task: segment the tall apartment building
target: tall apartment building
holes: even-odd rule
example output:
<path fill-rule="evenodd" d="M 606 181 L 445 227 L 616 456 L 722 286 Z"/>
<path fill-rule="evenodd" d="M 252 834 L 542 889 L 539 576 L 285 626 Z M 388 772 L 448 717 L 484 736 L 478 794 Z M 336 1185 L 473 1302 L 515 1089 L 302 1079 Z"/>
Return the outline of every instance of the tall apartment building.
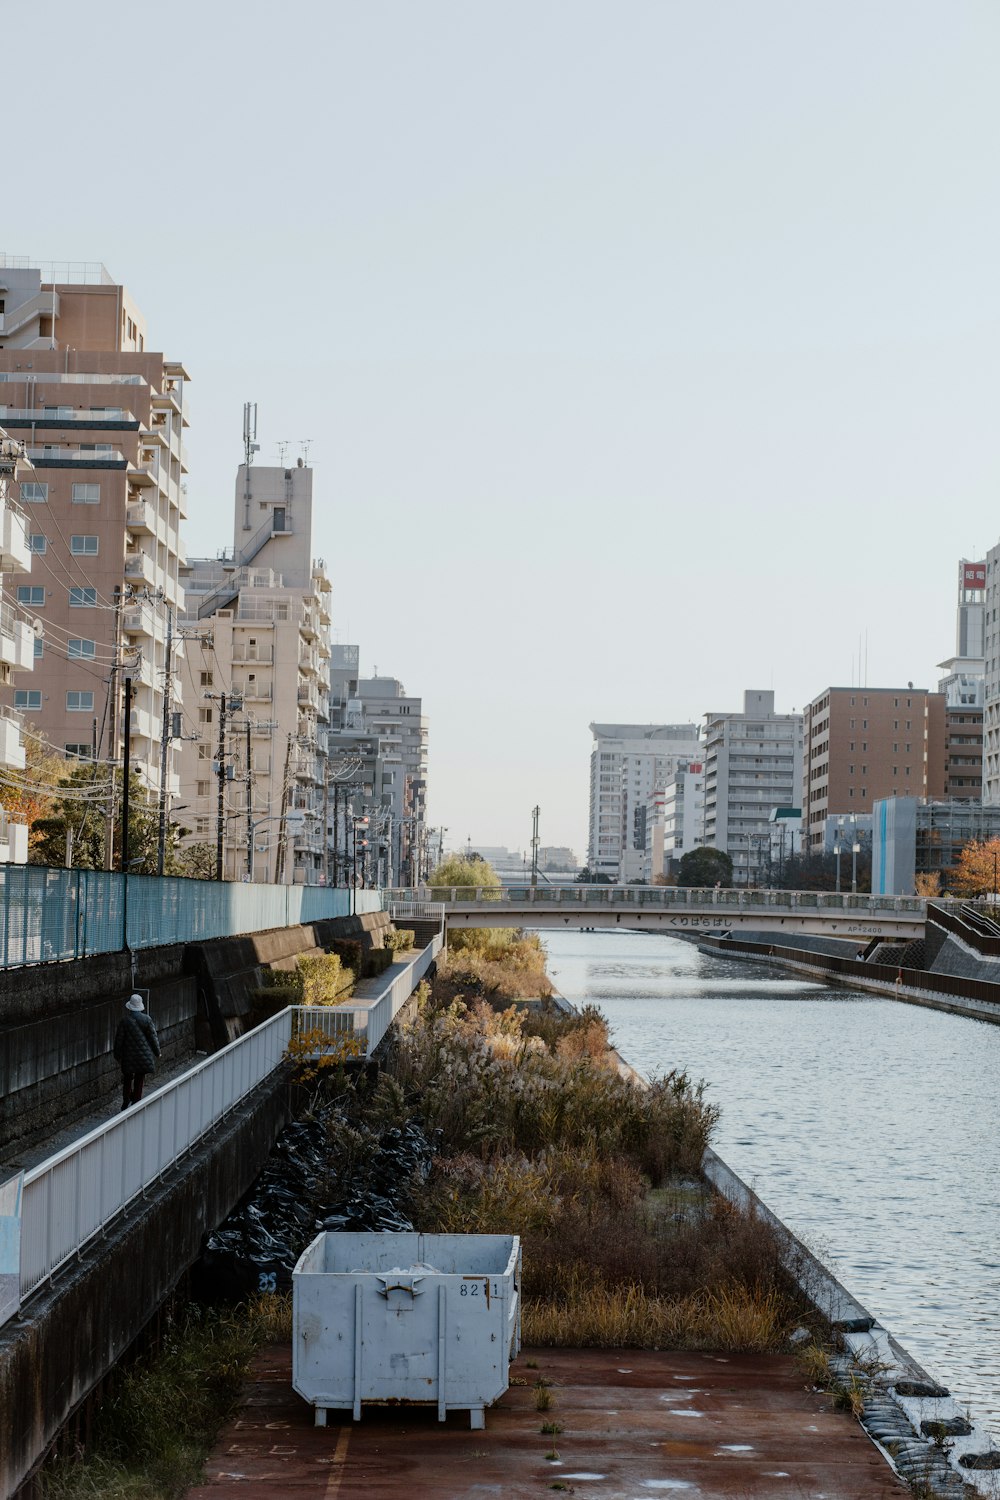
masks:
<path fill-rule="evenodd" d="M 345 785 L 355 784 L 350 811 L 368 816 L 371 850 L 366 868 L 380 870 L 388 884 L 418 885 L 439 856 L 440 838 L 431 839 L 427 821 L 428 724 L 420 697 L 408 696 L 401 682 L 388 676 L 361 677 L 359 668 L 360 652 L 358 645 L 333 645 L 330 672 L 332 733 L 330 743 L 331 767 L 339 755 L 340 775 Z M 347 841 L 348 830 L 346 824 L 336 831 L 335 839 Z M 351 754 L 361 758 L 357 771 L 352 772 Z"/>
<path fill-rule="evenodd" d="M 699 760 L 681 765 L 660 787 L 655 789 L 647 804 L 646 833 L 642 878 L 647 885 L 660 876 L 675 877 L 682 855 L 700 843 L 704 822 L 703 794 L 704 790 L 704 766 Z"/>
<path fill-rule="evenodd" d="M 237 473 L 233 546 L 219 557 L 193 559 L 185 567 L 186 612 L 182 620 L 188 647 L 184 675 L 187 708 L 180 769 L 184 824 L 192 830 L 187 842 L 217 844 L 219 836 L 219 791 L 223 797 L 221 821 L 225 878 L 286 883 L 323 884 L 330 876 L 326 818 L 329 789 L 326 752 L 329 723 L 330 583 L 322 560 L 312 557 L 313 471 L 300 462 L 293 468 L 241 465 Z"/>
<path fill-rule="evenodd" d="M 938 681 L 938 690 L 945 698 L 945 717 L 946 797 L 979 799 L 982 795 L 983 763 L 984 672 L 985 668 L 984 651 L 987 563 L 959 561 L 956 624 L 956 655 L 938 664 L 945 675 Z"/>
<path fill-rule="evenodd" d="M 150 348 L 145 322 L 128 293 L 101 265 L 47 267 L 0 254 L 0 425 L 25 443 L 34 473 L 22 486 L 33 562 L 31 581 L 16 586 L 14 602 L 23 621 L 39 624 L 33 687 L 17 690 L 16 704 L 33 727 L 67 755 L 121 757 L 121 681 L 126 670 L 133 681 L 130 761 L 146 788 L 159 789 L 168 609 L 180 609 L 181 524 L 184 518 L 186 375 L 183 365 Z"/>
<path fill-rule="evenodd" d="M 428 728 L 421 698 L 407 694 L 402 682 L 386 675 L 358 679 L 358 700 L 366 730 L 379 738 L 381 767 L 381 804 L 391 815 L 385 830 L 389 843 L 394 884 L 419 885 L 429 868 L 432 858 L 427 821 Z"/>
<path fill-rule="evenodd" d="M 774 808 L 796 806 L 802 776 L 803 722 L 801 715 L 776 713 L 773 690 L 745 690 L 742 713 L 706 713 L 704 763 L 704 835 L 700 842 L 728 852 L 733 862 L 735 884 L 749 883 L 753 872 L 759 871 L 763 862 L 761 851 L 769 849 L 771 836 L 770 815 Z"/>
<path fill-rule="evenodd" d="M 6 701 L 0 709 L 0 864 L 27 862 L 28 828 L 7 810 L 16 799 L 19 779 L 25 768 L 21 715 L 9 706 L 16 672 L 33 669 L 36 638 L 30 626 L 22 619 L 8 597 L 17 580 L 29 575 L 31 567 L 27 520 L 20 504 L 20 482 L 30 482 L 30 469 L 22 446 L 0 427 L 0 679 Z"/>
<path fill-rule="evenodd" d="M 829 687 L 805 708 L 802 798 L 804 847 L 811 853 L 822 852 L 828 816 L 870 813 L 876 799 L 901 796 L 939 800 L 945 796 L 945 697 L 910 685 L 901 688 Z"/>
<path fill-rule="evenodd" d="M 588 865 L 593 874 L 608 876 L 612 882 L 626 883 L 643 879 L 646 808 L 652 792 L 674 774 L 681 764 L 699 758 L 699 732 L 696 724 L 613 724 L 593 723 L 589 726 L 594 738 L 590 767 L 590 789 Z"/>
<path fill-rule="evenodd" d="M 1000 543 L 987 553 L 984 604 L 984 632 L 983 645 L 984 667 L 984 720 L 983 803 L 989 806 L 1000 806 Z"/>

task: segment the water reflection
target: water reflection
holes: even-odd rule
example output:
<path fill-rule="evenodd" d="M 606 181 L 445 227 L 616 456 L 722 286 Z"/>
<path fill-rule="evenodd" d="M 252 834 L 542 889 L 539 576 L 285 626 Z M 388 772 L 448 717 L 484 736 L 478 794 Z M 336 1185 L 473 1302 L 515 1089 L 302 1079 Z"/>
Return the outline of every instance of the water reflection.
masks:
<path fill-rule="evenodd" d="M 598 1003 L 611 1023 L 616 1043 L 627 1060 L 648 1074 L 680 1067 L 707 1081 L 707 1095 L 723 1109 L 715 1144 L 721 1155 L 823 1259 L 919 1360 L 1000 1433 L 1000 1342 L 997 1313 L 1000 1276 L 996 1207 L 1000 1160 L 1000 1027 L 857 993 L 815 985 L 748 964 L 702 955 L 686 941 L 653 933 L 543 933 L 555 985 L 568 999 Z"/>

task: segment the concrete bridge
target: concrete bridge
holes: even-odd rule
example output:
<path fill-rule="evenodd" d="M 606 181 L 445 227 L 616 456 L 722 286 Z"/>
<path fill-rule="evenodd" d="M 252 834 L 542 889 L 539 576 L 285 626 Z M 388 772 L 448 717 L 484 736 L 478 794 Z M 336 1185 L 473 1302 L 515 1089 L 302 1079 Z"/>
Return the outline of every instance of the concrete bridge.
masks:
<path fill-rule="evenodd" d="M 545 886 L 511 885 L 498 888 L 430 887 L 384 891 L 383 902 L 395 919 L 442 919 L 446 928 L 523 926 L 540 929 L 641 929 L 680 933 L 746 931 L 786 934 L 801 933 L 861 941 L 879 937 L 906 941 L 924 936 L 926 900 L 916 897 L 871 896 L 850 893 L 589 885 Z"/>

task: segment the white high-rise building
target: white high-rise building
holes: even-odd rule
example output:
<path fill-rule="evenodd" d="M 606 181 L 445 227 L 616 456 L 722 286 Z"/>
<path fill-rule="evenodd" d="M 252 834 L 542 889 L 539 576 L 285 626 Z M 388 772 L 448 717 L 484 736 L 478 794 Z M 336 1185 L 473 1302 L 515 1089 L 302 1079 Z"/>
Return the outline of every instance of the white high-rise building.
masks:
<path fill-rule="evenodd" d="M 593 874 L 606 876 L 618 884 L 643 880 L 646 810 L 650 795 L 679 769 L 680 765 L 699 758 L 699 732 L 696 724 L 590 724 L 595 743 L 591 755 L 588 866 Z"/>
<path fill-rule="evenodd" d="M 749 883 L 750 873 L 762 866 L 762 851 L 770 847 L 770 814 L 777 807 L 798 807 L 802 784 L 803 715 L 775 713 L 773 691 L 745 690 L 742 713 L 706 713 L 705 744 L 704 832 L 699 842 L 728 852 L 734 863 L 734 884 Z"/>
<path fill-rule="evenodd" d="M 658 876 L 674 876 L 683 854 L 700 844 L 704 818 L 703 810 L 704 766 L 699 760 L 681 766 L 662 786 L 655 790 L 647 805 L 646 832 L 646 845 L 644 853 L 643 878 L 648 885 Z"/>

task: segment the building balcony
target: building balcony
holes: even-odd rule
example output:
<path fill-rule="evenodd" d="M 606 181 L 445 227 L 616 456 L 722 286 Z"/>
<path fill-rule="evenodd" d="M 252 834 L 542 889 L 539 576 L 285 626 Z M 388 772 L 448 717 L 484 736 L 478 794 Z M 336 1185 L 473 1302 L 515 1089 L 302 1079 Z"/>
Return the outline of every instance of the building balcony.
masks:
<path fill-rule="evenodd" d="M 0 813 L 0 864 L 26 864 L 28 856 L 28 829 L 27 825 L 12 821 L 4 814 Z"/>
<path fill-rule="evenodd" d="M 155 728 L 152 715 L 144 709 L 132 709 L 130 717 L 130 737 L 148 740 L 159 737 Z"/>
<path fill-rule="evenodd" d="M 156 574 L 156 568 L 153 559 L 141 552 L 125 554 L 124 576 L 128 581 L 141 581 L 151 584 L 155 584 Z"/>
<path fill-rule="evenodd" d="M 139 534 L 156 535 L 157 531 L 157 520 L 154 508 L 148 503 L 139 501 L 128 504 L 126 508 L 126 526 L 129 531 Z"/>
<path fill-rule="evenodd" d="M 128 483 L 137 489 L 156 486 L 160 477 L 161 467 L 158 460 L 155 456 L 149 456 L 134 463 L 130 462 L 128 468 Z"/>
<path fill-rule="evenodd" d="M 32 559 L 28 544 L 28 525 L 25 516 L 8 503 L 3 505 L 0 511 L 0 573 L 22 574 L 30 572 Z"/>
<path fill-rule="evenodd" d="M 21 717 L 6 706 L 0 709 L 0 766 L 21 770 L 25 769 L 25 751 L 21 734 Z"/>
<path fill-rule="evenodd" d="M 40 448 L 29 448 L 26 453 L 35 468 L 43 469 L 48 468 L 125 469 L 129 467 L 129 461 L 121 451 L 111 449 L 101 450 L 79 449 L 53 446 Z"/>
<path fill-rule="evenodd" d="M 123 630 L 127 634 L 157 637 L 162 634 L 155 612 L 148 603 L 127 608 L 123 613 Z"/>
<path fill-rule="evenodd" d="M 273 647 L 270 643 L 251 646 L 246 642 L 237 638 L 233 640 L 232 655 L 232 661 L 234 665 L 252 664 L 273 664 Z"/>
<path fill-rule="evenodd" d="M 34 655 L 35 633 L 32 626 L 17 616 L 12 605 L 4 602 L 0 607 L 0 661 L 17 671 L 31 671 L 34 665 Z"/>
<path fill-rule="evenodd" d="M 111 407 L 98 409 L 65 407 L 51 408 L 16 408 L 0 405 L 0 425 L 12 431 L 27 428 L 41 430 L 66 429 L 72 426 L 89 430 L 138 430 L 140 425 L 137 417 L 129 410 Z"/>

